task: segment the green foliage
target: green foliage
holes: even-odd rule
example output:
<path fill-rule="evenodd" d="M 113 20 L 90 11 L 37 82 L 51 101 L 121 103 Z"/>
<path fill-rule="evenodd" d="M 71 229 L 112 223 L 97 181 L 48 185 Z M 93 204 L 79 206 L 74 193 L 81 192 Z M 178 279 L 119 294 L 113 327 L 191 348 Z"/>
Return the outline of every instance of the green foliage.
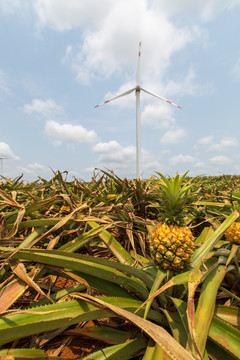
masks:
<path fill-rule="evenodd" d="M 159 215 L 158 216 L 160 220 L 170 225 L 170 224 L 182 226 L 187 223 L 188 223 L 191 218 L 191 208 L 193 209 L 192 203 L 196 200 L 197 188 L 197 184 L 198 183 L 194 182 L 196 178 L 187 180 L 186 178 L 188 171 L 182 176 L 180 177 L 178 173 L 173 177 L 169 176 L 167 179 L 162 173 L 157 172 L 157 180 L 154 181 L 155 187 L 155 192 L 157 195 L 157 201 L 156 208 L 158 209 Z"/>
<path fill-rule="evenodd" d="M 238 208 L 240 183 L 239 177 L 187 178 L 187 173 L 168 178 L 161 174 L 146 180 L 133 180 L 121 179 L 112 172 L 98 171 L 88 183 L 77 180 L 67 182 L 67 173 L 56 172 L 51 180 L 40 179 L 32 183 L 25 183 L 21 176 L 13 180 L 3 178 L 0 187 L 0 280 L 0 355 L 18 359 L 27 358 L 45 359 L 53 341 L 60 334 L 66 341 L 71 336 L 88 337 L 95 340 L 102 349 L 90 354 L 93 360 L 109 358 L 156 360 L 166 359 L 185 360 L 213 359 L 222 360 L 222 354 L 229 360 L 240 359 L 239 339 L 240 333 L 239 298 L 240 258 L 239 247 L 229 244 L 223 234 L 240 215 L 233 209 Z M 196 248 L 189 265 L 182 273 L 163 271 L 151 262 L 148 241 L 148 236 L 154 223 L 160 216 L 163 220 L 191 224 L 196 236 Z M 62 281 L 70 282 L 69 286 L 57 285 Z M 89 355 L 80 355 L 88 359 Z"/>

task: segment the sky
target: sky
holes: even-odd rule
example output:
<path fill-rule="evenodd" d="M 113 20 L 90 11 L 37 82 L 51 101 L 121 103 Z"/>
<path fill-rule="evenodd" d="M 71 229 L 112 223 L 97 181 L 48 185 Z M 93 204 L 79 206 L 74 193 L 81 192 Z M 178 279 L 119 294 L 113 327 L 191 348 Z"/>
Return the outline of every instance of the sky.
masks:
<path fill-rule="evenodd" d="M 189 171 L 189 176 L 204 175 L 240 175 L 240 116 L 239 112 L 240 76 L 240 0 L 202 0 L 197 2 L 189 0 L 73 0 L 0 0 L 0 172 L 2 176 L 13 179 L 21 175 L 27 181 L 33 181 L 41 177 L 47 179 L 52 177 L 55 171 L 67 171 L 69 180 L 76 178 L 85 181 L 91 179 L 95 169 L 110 170 L 120 177 L 136 178 L 136 104 L 134 92 L 97 108 L 94 106 L 135 86 L 139 41 L 141 45 L 140 79 L 142 87 L 180 105 L 182 110 L 141 91 L 141 178 L 148 178 L 158 172 L 168 175 Z"/>

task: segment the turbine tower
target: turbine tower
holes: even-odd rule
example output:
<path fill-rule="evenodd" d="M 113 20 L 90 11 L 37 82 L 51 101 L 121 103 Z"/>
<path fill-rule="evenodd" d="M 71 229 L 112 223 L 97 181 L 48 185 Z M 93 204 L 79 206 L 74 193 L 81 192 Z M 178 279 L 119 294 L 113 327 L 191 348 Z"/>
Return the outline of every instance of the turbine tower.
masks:
<path fill-rule="evenodd" d="M 123 93 L 118 95 L 115 97 L 105 101 L 95 106 L 95 108 L 108 103 L 114 100 L 127 95 L 135 91 L 136 99 L 136 172 L 137 178 L 140 178 L 141 174 L 141 127 L 140 120 L 141 116 L 140 111 L 140 92 L 142 91 L 153 96 L 166 102 L 180 109 L 182 108 L 180 106 L 165 98 L 149 91 L 145 89 L 140 86 L 140 70 L 141 48 L 141 42 L 139 42 L 138 60 L 137 65 L 136 82 L 136 86 L 133 88 Z"/>
<path fill-rule="evenodd" d="M 0 176 L 3 176 L 3 161 L 5 158 L 6 157 L 0 156 Z"/>

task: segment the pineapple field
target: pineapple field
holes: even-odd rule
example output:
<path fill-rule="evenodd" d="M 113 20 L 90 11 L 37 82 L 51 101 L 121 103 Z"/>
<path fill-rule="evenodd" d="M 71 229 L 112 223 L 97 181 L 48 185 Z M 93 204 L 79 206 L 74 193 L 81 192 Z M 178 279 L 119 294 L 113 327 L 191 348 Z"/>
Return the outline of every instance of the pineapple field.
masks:
<path fill-rule="evenodd" d="M 34 182 L 25 182 L 21 176 L 15 179 L 1 178 L 0 191 L 0 358 L 6 360 L 19 359 L 72 359 L 95 360 L 115 359 L 122 360 L 240 360 L 240 216 L 240 176 L 189 177 L 187 173 L 168 177 L 158 172 L 149 179 L 122 179 L 110 171 L 96 170 L 90 182 L 75 179 L 68 182 L 67 172 L 54 172 L 50 181 L 40 178 Z"/>

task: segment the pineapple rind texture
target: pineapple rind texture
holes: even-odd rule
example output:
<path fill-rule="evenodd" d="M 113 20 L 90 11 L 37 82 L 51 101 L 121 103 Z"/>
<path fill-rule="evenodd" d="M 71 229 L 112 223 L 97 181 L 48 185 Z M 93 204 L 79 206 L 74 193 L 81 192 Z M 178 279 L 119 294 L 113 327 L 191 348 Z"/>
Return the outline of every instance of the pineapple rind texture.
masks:
<path fill-rule="evenodd" d="M 157 265 L 166 270 L 171 270 L 180 271 L 184 269 L 190 261 L 190 258 L 193 252 L 194 248 L 194 239 L 193 235 L 191 231 L 188 227 L 182 227 L 174 225 L 168 225 L 164 223 L 159 223 L 153 230 L 151 235 L 149 239 L 151 253 L 153 260 Z"/>
<path fill-rule="evenodd" d="M 228 229 L 225 234 L 227 240 L 234 244 L 239 245 L 240 245 L 240 222 L 234 222 Z"/>

